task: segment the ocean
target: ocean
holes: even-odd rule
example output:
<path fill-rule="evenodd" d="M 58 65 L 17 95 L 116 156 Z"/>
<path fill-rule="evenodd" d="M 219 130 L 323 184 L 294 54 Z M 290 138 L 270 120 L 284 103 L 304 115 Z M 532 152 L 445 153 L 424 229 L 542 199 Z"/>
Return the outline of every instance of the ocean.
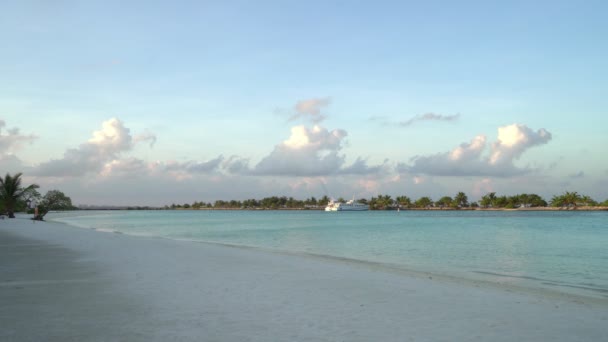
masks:
<path fill-rule="evenodd" d="M 176 211 L 84 211 L 48 214 L 47 219 L 79 227 L 128 234 L 256 247 L 274 251 L 316 255 L 384 265 L 408 271 L 447 276 L 465 280 L 480 281 L 537 290 L 608 299 L 608 212 L 544 211 L 377 211 L 355 212 L 291 211 L 250 211 L 208 210 L 194 211 L 180 210 Z"/>

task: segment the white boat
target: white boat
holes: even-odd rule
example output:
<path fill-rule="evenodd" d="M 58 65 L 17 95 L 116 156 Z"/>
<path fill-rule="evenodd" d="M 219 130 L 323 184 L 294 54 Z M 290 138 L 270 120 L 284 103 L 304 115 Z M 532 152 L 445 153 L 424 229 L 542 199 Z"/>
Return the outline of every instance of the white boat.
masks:
<path fill-rule="evenodd" d="M 340 202 L 336 202 L 332 200 L 329 202 L 324 211 L 365 211 L 369 210 L 369 205 L 354 201 L 354 199 L 346 202 L 347 203 Z"/>

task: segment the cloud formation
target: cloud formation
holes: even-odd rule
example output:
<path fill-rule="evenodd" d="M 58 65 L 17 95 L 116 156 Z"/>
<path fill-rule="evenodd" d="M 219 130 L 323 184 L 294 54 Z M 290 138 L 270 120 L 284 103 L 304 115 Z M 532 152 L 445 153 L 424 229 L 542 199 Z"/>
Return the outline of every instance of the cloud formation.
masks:
<path fill-rule="evenodd" d="M 352 164 L 346 165 L 346 156 L 340 153 L 343 147 L 347 132 L 341 129 L 329 130 L 318 125 L 311 127 L 302 125 L 293 127 L 289 138 L 276 146 L 273 151 L 254 166 L 250 168 L 249 159 L 234 155 L 227 158 L 221 155 L 206 161 L 191 160 L 186 162 L 170 161 L 160 161 L 149 163 L 127 155 L 138 143 L 149 142 L 152 147 L 157 138 L 152 132 L 133 136 L 130 131 L 120 120 L 113 118 L 102 123 L 101 129 L 93 132 L 90 139 L 76 148 L 67 149 L 62 158 L 46 161 L 32 168 L 29 174 L 39 177 L 82 177 L 88 175 L 98 175 L 106 178 L 114 176 L 122 178 L 129 178 L 147 175 L 164 176 L 181 181 L 203 175 L 226 176 L 232 175 L 247 176 L 266 176 L 311 177 L 331 175 L 362 175 L 377 174 L 384 171 L 387 167 L 386 163 L 375 166 L 369 166 L 366 159 L 359 157 Z M 314 112 L 308 104 L 304 104 L 305 109 Z"/>
<path fill-rule="evenodd" d="M 293 127 L 289 139 L 276 146 L 272 152 L 255 166 L 252 172 L 258 175 L 299 176 L 319 176 L 333 173 L 338 170 L 344 162 L 344 157 L 337 153 L 341 148 L 342 140 L 347 136 L 347 132 L 339 129 L 330 131 L 317 125 L 312 128 L 308 128 L 302 125 Z"/>
<path fill-rule="evenodd" d="M 91 138 L 85 143 L 81 144 L 78 148 L 68 149 L 64 154 L 63 158 L 48 161 L 40 164 L 32 169 L 32 174 L 36 176 L 49 177 L 62 177 L 69 176 L 74 177 L 83 176 L 89 173 L 98 173 L 103 171 L 108 172 L 108 170 L 125 168 L 125 161 L 119 161 L 120 154 L 131 150 L 136 143 L 130 133 L 130 131 L 119 119 L 113 118 L 102 123 L 102 127 L 99 131 L 94 131 Z"/>
<path fill-rule="evenodd" d="M 301 118 L 312 120 L 310 121 L 317 124 L 323 121 L 327 118 L 326 114 L 322 113 L 322 109 L 326 107 L 331 103 L 331 99 L 328 97 L 323 98 L 314 98 L 303 100 L 297 102 L 294 108 L 295 113 L 289 118 L 289 121 L 293 121 Z"/>
<path fill-rule="evenodd" d="M 11 173 L 24 172 L 27 168 L 20 159 L 16 156 L 12 154 L 8 154 L 4 155 L 0 154 L 0 164 L 1 168 L 0 172 L 7 172 Z"/>
<path fill-rule="evenodd" d="M 426 114 L 416 116 L 405 121 L 398 122 L 399 126 L 406 127 L 411 125 L 417 122 L 424 121 L 454 121 L 459 119 L 460 114 L 449 115 L 445 115 L 433 113 L 424 113 Z"/>
<path fill-rule="evenodd" d="M 451 151 L 428 156 L 414 156 L 412 165 L 402 164 L 398 165 L 398 171 L 405 172 L 442 176 L 490 176 L 507 177 L 527 173 L 532 170 L 528 168 L 519 168 L 514 165 L 514 161 L 520 158 L 525 151 L 532 147 L 545 144 L 552 139 L 551 133 L 542 128 L 535 132 L 523 124 L 513 124 L 498 128 L 498 139 L 491 145 L 489 155 L 484 156 L 487 144 L 487 138 L 483 135 L 479 135 L 467 143 L 462 144 Z"/>
<path fill-rule="evenodd" d="M 155 144 L 157 140 L 157 138 L 155 134 L 150 132 L 146 132 L 141 134 L 136 135 L 133 139 L 134 144 L 136 144 L 140 142 L 149 142 L 149 147 L 153 147 Z"/>
<path fill-rule="evenodd" d="M 182 163 L 172 162 L 167 163 L 163 165 L 164 170 L 173 172 L 174 171 L 179 171 L 188 173 L 193 174 L 207 174 L 217 170 L 221 165 L 224 158 L 221 154 L 219 156 L 213 159 L 206 161 L 190 161 Z"/>
<path fill-rule="evenodd" d="M 359 158 L 351 165 L 344 168 L 345 156 L 339 153 L 343 146 L 343 142 L 347 135 L 346 130 L 336 129 L 331 131 L 320 126 L 316 125 L 311 128 L 302 125 L 292 127 L 290 137 L 275 147 L 273 151 L 259 162 L 250 172 L 255 175 L 266 175 L 304 177 L 321 176 L 336 174 L 368 174 L 378 172 L 380 167 L 369 167 L 364 159 Z"/>
<path fill-rule="evenodd" d="M 388 169 L 388 160 L 385 160 L 383 164 L 373 166 L 369 166 L 366 159 L 359 157 L 350 165 L 346 166 L 342 168 L 337 171 L 338 174 L 347 175 L 361 175 L 378 174 L 384 172 Z"/>
<path fill-rule="evenodd" d="M 348 133 L 342 129 L 328 129 L 318 125 L 301 125 L 292 127 L 289 136 L 277 145 L 261 160 L 254 162 L 245 157 L 234 155 L 226 158 L 222 155 L 200 160 L 147 162 L 137 158 L 135 146 L 141 143 L 153 145 L 157 139 L 153 133 L 133 134 L 119 119 L 111 119 L 102 123 L 101 127 L 92 133 L 91 138 L 77 147 L 68 149 L 61 158 L 48 161 L 32 167 L 25 167 L 17 157 L 11 154 L 0 155 L 0 165 L 11 172 L 23 171 L 43 186 L 60 184 L 62 189 L 73 192 L 75 200 L 99 204 L 101 193 L 111 200 L 118 192 L 132 203 L 150 203 L 155 200 L 162 204 L 169 201 L 165 195 L 170 193 L 176 201 L 190 200 L 256 197 L 281 193 L 297 197 L 323 194 L 364 197 L 374 196 L 380 193 L 405 193 L 411 196 L 430 195 L 469 188 L 480 194 L 495 186 L 495 190 L 503 191 L 535 176 L 512 177 L 534 171 L 528 166 L 516 166 L 515 162 L 530 148 L 544 144 L 551 140 L 551 133 L 543 129 L 534 131 L 521 123 L 499 127 L 496 140 L 492 142 L 484 135 L 479 135 L 447 152 L 413 158 L 409 163 L 398 164 L 396 168 L 387 160 L 380 164 L 372 165 L 363 157 L 347 156 L 345 152 Z M 441 183 L 446 180 L 432 176 L 486 176 L 482 182 L 475 183 L 475 178 L 459 178 L 449 190 Z M 14 128 L 7 136 L 22 136 Z M 17 139 L 21 143 L 32 140 L 33 136 L 24 136 L 28 139 Z M 572 177 L 585 176 L 582 172 Z M 18 146 L 11 143 L 13 151 Z M 0 128 L 6 127 L 3 121 Z M 488 177 L 504 177 L 499 179 Z"/>
<path fill-rule="evenodd" d="M 221 168 L 227 172 L 231 174 L 244 174 L 249 172 L 249 159 L 241 157 L 234 155 L 228 158 L 222 162 Z"/>
<path fill-rule="evenodd" d="M 429 112 L 421 115 L 417 115 L 407 120 L 403 121 L 390 121 L 387 117 L 383 116 L 373 116 L 368 120 L 378 122 L 385 126 L 394 126 L 407 127 L 413 125 L 414 123 L 426 121 L 443 121 L 447 122 L 459 120 L 460 114 L 449 115 L 445 115 L 433 113 Z"/>
<path fill-rule="evenodd" d="M 100 172 L 100 175 L 108 177 L 109 176 L 117 176 L 132 178 L 140 176 L 146 172 L 149 168 L 144 161 L 133 157 L 121 159 L 116 159 L 109 162 L 105 164 Z"/>
<path fill-rule="evenodd" d="M 521 124 L 514 124 L 498 128 L 498 140 L 492 144 L 492 153 L 489 160 L 490 164 L 498 166 L 511 164 L 514 159 L 519 159 L 522 153 L 531 147 L 541 145 L 547 143 L 552 137 L 551 133 L 542 128 L 535 132 L 526 126 Z"/>
<path fill-rule="evenodd" d="M 32 143 L 37 137 L 33 135 L 21 135 L 19 128 L 13 128 L 7 129 L 5 134 L 3 131 L 5 129 L 6 125 L 5 121 L 0 120 L 0 156 L 11 153 L 13 153 L 27 143 Z"/>

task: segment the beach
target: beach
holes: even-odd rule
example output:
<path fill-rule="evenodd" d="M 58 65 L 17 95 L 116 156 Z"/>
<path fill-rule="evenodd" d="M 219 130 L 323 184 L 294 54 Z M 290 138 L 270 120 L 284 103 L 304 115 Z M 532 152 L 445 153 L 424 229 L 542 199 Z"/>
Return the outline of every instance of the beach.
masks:
<path fill-rule="evenodd" d="M 78 228 L 51 222 L 33 222 L 24 218 L 0 220 L 0 340 L 7 341 L 152 341 L 180 340 L 187 341 L 541 341 L 598 341 L 608 339 L 608 305 L 606 301 L 555 295 L 551 296 L 504 287 L 454 281 L 438 277 L 408 274 L 369 264 L 196 242 L 136 236 Z"/>

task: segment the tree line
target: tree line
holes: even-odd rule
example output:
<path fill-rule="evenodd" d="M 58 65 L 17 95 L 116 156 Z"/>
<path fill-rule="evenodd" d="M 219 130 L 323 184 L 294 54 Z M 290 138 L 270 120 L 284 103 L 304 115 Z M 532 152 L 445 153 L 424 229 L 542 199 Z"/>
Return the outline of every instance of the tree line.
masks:
<path fill-rule="evenodd" d="M 580 206 L 597 206 L 608 207 L 608 199 L 600 203 L 588 196 L 568 191 L 560 195 L 553 196 L 549 202 L 536 194 L 519 194 L 511 196 L 503 195 L 499 196 L 494 192 L 487 193 L 477 202 L 469 202 L 468 196 L 463 192 L 459 192 L 452 197 L 448 196 L 443 196 L 434 201 L 427 195 L 414 200 L 407 196 L 403 195 L 393 198 L 389 195 L 379 195 L 369 199 L 361 198 L 357 201 L 369 205 L 371 210 L 411 209 L 415 208 L 420 209 L 438 208 L 442 209 L 483 208 L 524 208 L 545 207 L 549 206 L 558 207 L 576 208 Z M 0 177 L 0 215 L 5 214 L 10 218 L 14 218 L 14 212 L 34 212 L 34 220 L 42 220 L 47 213 L 52 210 L 72 210 L 77 208 L 72 205 L 71 199 L 59 190 L 50 190 L 43 196 L 36 190 L 40 187 L 34 183 L 28 186 L 22 186 L 22 173 L 11 175 L 7 173 L 4 178 Z M 302 200 L 284 196 L 272 196 L 260 199 L 234 200 L 218 200 L 212 203 L 200 201 L 192 203 L 166 205 L 163 209 L 323 209 L 331 199 L 327 195 L 319 198 L 313 197 Z M 149 209 L 149 207 L 136 207 L 128 209 Z M 337 202 L 345 202 L 344 198 L 337 198 Z"/>
<path fill-rule="evenodd" d="M 434 201 L 427 195 L 414 200 L 404 195 L 393 198 L 389 195 L 379 195 L 370 199 L 360 198 L 358 202 L 368 204 L 371 210 L 412 209 L 427 209 L 434 208 L 447 209 L 476 208 L 500 208 L 509 209 L 513 208 L 558 207 L 576 208 L 582 206 L 608 206 L 608 199 L 600 203 L 585 195 L 581 195 L 576 192 L 568 192 L 555 196 L 548 202 L 539 195 L 526 193 L 509 196 L 503 195 L 497 195 L 495 191 L 488 193 L 475 202 L 469 202 L 468 196 L 463 192 L 459 192 L 452 197 L 445 195 Z M 325 207 L 330 200 L 329 196 L 323 196 L 318 199 L 314 197 L 301 200 L 285 196 L 273 196 L 260 199 L 234 200 L 217 200 L 213 202 L 196 201 L 192 203 L 166 205 L 163 209 L 319 209 Z M 344 198 L 338 198 L 336 202 L 345 202 Z"/>
<path fill-rule="evenodd" d="M 58 190 L 50 190 L 43 196 L 36 190 L 40 187 L 35 183 L 28 186 L 22 186 L 22 173 L 18 173 L 14 175 L 7 173 L 4 177 L 0 177 L 0 216 L 5 214 L 10 218 L 15 218 L 15 212 L 28 212 L 34 214 L 33 220 L 43 220 L 45 215 L 52 210 L 68 210 L 77 209 L 72 204 L 71 199 L 62 192 Z"/>

